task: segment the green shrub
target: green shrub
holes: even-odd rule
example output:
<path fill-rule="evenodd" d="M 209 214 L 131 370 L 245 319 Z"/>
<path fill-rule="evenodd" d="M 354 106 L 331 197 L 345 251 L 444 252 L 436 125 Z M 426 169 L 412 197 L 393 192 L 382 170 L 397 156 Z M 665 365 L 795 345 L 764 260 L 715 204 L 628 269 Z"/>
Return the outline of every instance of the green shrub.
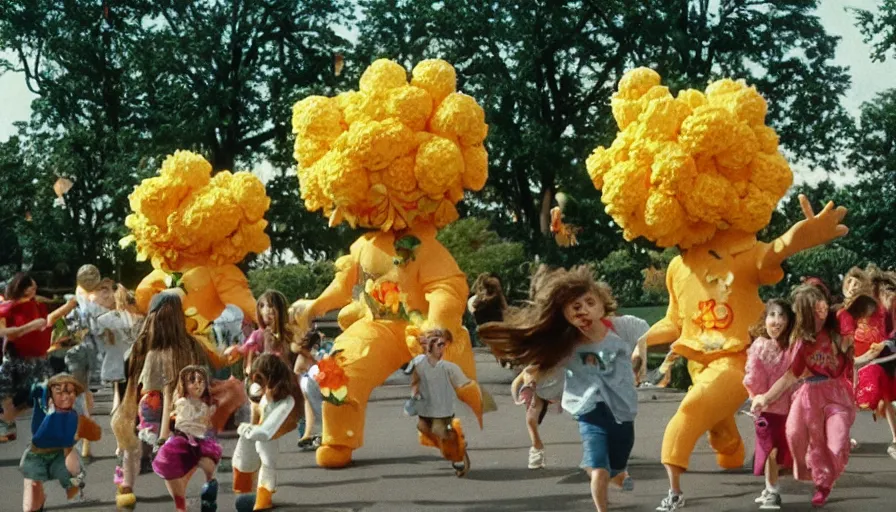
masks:
<path fill-rule="evenodd" d="M 528 289 L 530 266 L 523 244 L 504 240 L 495 232 L 489 229 L 489 221 L 474 217 L 468 217 L 459 220 L 443 228 L 438 235 L 438 240 L 445 246 L 455 259 L 461 270 L 466 274 L 469 286 L 473 283 L 478 275 L 485 272 L 497 274 L 501 279 L 504 291 L 509 300 L 525 298 Z"/>
<path fill-rule="evenodd" d="M 334 277 L 335 271 L 332 261 L 322 261 L 305 264 L 292 264 L 276 267 L 266 267 L 250 270 L 248 276 L 251 290 L 256 297 L 269 289 L 280 291 L 291 302 L 301 298 L 315 298 L 327 287 Z"/>

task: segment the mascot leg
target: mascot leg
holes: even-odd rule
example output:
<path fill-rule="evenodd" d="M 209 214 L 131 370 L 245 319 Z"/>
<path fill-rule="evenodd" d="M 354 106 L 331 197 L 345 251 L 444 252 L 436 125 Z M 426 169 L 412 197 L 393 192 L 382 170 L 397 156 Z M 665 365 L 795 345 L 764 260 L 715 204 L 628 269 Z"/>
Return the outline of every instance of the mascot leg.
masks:
<path fill-rule="evenodd" d="M 329 468 L 339 468 L 347 466 L 351 461 L 351 453 L 363 444 L 366 407 L 371 390 L 383 383 L 392 373 L 411 359 L 405 339 L 405 322 L 360 320 L 351 325 L 335 342 L 333 352 L 341 350 L 342 365 L 348 379 L 348 394 L 344 403 L 338 406 L 325 402 L 322 409 L 323 423 L 322 446 L 316 451 L 316 459 L 319 466 Z"/>
<path fill-rule="evenodd" d="M 666 428 L 662 448 L 662 463 L 688 469 L 689 458 L 699 438 L 706 432 L 710 432 L 710 441 L 717 454 L 718 463 L 724 468 L 739 467 L 743 464 L 744 447 L 734 422 L 734 416 L 748 396 L 742 383 L 745 371 L 745 354 L 721 357 L 704 366 L 691 360 L 689 367 L 694 383 Z"/>
<path fill-rule="evenodd" d="M 440 449 L 443 457 L 447 460 L 453 462 L 459 462 L 463 461 L 466 450 L 466 443 L 460 420 L 456 418 L 453 418 L 450 426 L 449 435 L 442 441 Z"/>
<path fill-rule="evenodd" d="M 254 507 L 253 511 L 267 510 L 273 508 L 272 497 L 273 493 L 276 492 L 276 474 L 277 440 L 262 442 L 256 442 L 256 448 L 261 460 L 261 466 L 259 472 L 258 485 Z"/>
<path fill-rule="evenodd" d="M 254 476 L 261 466 L 261 459 L 256 449 L 256 443 L 239 437 L 232 459 L 233 475 L 233 490 L 236 495 L 235 509 L 239 512 L 247 512 L 253 510 L 255 503 L 255 497 L 252 493 Z"/>

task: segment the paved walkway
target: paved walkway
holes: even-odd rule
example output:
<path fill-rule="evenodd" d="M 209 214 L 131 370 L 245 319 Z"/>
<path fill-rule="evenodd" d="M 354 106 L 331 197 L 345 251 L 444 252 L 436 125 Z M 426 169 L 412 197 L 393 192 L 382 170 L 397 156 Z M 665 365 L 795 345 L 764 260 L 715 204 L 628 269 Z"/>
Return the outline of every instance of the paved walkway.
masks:
<path fill-rule="evenodd" d="M 511 405 L 508 386 L 513 374 L 501 368 L 484 352 L 476 356 L 481 382 L 495 397 L 499 410 L 486 415 L 484 431 L 477 431 L 473 417 L 466 409 L 459 413 L 466 427 L 473 468 L 466 479 L 456 478 L 448 463 L 440 459 L 435 451 L 417 445 L 413 419 L 402 416 L 401 407 L 408 392 L 403 375 L 397 374 L 373 394 L 369 407 L 365 446 L 356 452 L 354 466 L 332 472 L 315 467 L 313 453 L 299 452 L 293 438 L 281 440 L 280 487 L 275 496 L 278 511 L 375 511 L 468 512 L 593 511 L 585 476 L 577 469 L 582 454 L 576 424 L 567 414 L 548 414 L 542 429 L 547 448 L 548 468 L 537 471 L 526 470 L 528 443 L 522 408 Z M 873 423 L 870 414 L 860 414 L 852 434 L 863 443 L 852 456 L 847 473 L 840 479 L 825 510 L 834 511 L 896 510 L 896 462 L 885 454 L 889 438 L 884 422 Z M 652 511 L 667 491 L 664 471 L 658 459 L 664 427 L 677 408 L 681 395 L 673 392 L 641 390 L 641 410 L 636 423 L 637 438 L 630 469 L 637 483 L 634 493 L 611 492 L 611 510 Z M 688 501 L 687 511 L 756 511 L 753 499 L 763 487 L 763 479 L 745 470 L 721 472 L 707 443 L 703 439 L 695 451 L 690 472 L 684 476 L 683 484 Z M 104 426 L 104 439 L 93 447 L 95 456 L 88 468 L 86 496 L 94 501 L 72 505 L 66 504 L 61 490 L 56 483 L 49 483 L 47 510 L 114 511 L 114 487 L 111 480 L 114 464 L 114 440 L 108 425 L 109 395 L 101 392 L 98 397 L 99 422 Z M 0 446 L 0 512 L 21 510 L 22 479 L 16 466 L 27 442 L 28 421 L 19 420 L 21 438 Z M 150 473 L 137 479 L 138 510 L 173 510 L 162 480 Z M 811 486 L 785 477 L 782 486 L 785 511 L 808 511 Z M 227 460 L 219 477 L 222 489 L 219 511 L 232 511 L 231 477 Z M 199 510 L 197 498 L 202 479 L 197 475 L 189 488 L 190 510 Z M 738 418 L 740 430 L 752 448 L 752 423 L 748 416 Z M 225 457 L 231 455 L 236 440 L 224 439 Z"/>

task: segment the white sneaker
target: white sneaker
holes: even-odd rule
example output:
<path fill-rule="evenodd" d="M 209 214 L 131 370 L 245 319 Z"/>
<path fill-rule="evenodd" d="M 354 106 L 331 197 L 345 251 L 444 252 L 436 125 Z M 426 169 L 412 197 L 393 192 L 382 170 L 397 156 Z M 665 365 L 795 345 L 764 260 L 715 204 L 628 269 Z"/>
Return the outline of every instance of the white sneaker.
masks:
<path fill-rule="evenodd" d="M 769 491 L 765 494 L 765 498 L 760 504 L 759 510 L 780 510 L 782 501 L 778 492 Z"/>
<path fill-rule="evenodd" d="M 533 447 L 529 449 L 528 469 L 540 469 L 545 467 L 545 460 L 544 449 L 537 449 Z"/>
<path fill-rule="evenodd" d="M 764 488 L 761 493 L 760 496 L 754 499 L 754 502 L 758 504 L 763 503 L 766 499 L 770 492 L 768 488 Z"/>
<path fill-rule="evenodd" d="M 887 449 L 887 453 L 891 458 L 896 459 L 896 442 L 894 442 L 889 445 Z"/>
<path fill-rule="evenodd" d="M 686 503 L 683 494 L 675 494 L 670 490 L 666 498 L 664 498 L 659 506 L 655 510 L 659 512 L 670 512 L 683 509 Z"/>

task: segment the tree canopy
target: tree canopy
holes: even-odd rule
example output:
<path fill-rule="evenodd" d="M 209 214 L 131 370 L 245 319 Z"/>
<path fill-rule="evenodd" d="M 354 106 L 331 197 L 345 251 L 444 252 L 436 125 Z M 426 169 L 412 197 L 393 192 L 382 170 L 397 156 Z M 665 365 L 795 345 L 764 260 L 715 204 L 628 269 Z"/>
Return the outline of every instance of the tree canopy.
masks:
<path fill-rule="evenodd" d="M 855 173 L 862 177 L 852 196 L 833 186 L 817 188 L 812 199 L 836 198 L 855 206 L 849 222 L 855 231 L 840 247 L 891 265 L 891 228 L 880 212 L 890 207 L 896 182 L 896 92 L 889 90 L 862 107 L 860 119 L 853 120 L 841 103 L 850 85 L 849 70 L 833 62 L 839 38 L 827 32 L 815 12 L 818 0 L 674 1 L 585 0 L 494 2 L 482 0 L 441 0 L 430 2 L 379 0 L 92 1 L 0 0 L 0 46 L 10 57 L 0 63 L 0 70 L 18 71 L 34 95 L 31 119 L 0 147 L 0 169 L 25 179 L 0 183 L 0 198 L 8 208 L 0 219 L 1 266 L 55 270 L 69 278 L 79 263 L 94 262 L 128 281 L 146 271 L 117 246 L 129 208 L 127 197 L 140 180 L 156 172 L 163 157 L 179 148 L 204 154 L 218 171 L 264 167 L 272 206 L 267 215 L 273 250 L 257 264 L 333 259 L 358 233 L 346 228 L 328 229 L 324 217 L 306 211 L 300 199 L 289 126 L 292 103 L 310 94 L 333 95 L 355 87 L 361 71 L 376 58 L 389 57 L 408 67 L 425 58 L 445 58 L 458 69 L 458 90 L 474 96 L 486 111 L 490 175 L 485 190 L 466 196 L 461 214 L 483 220 L 459 226 L 443 235 L 448 240 L 485 240 L 486 249 L 469 251 L 468 267 L 490 269 L 500 255 L 566 265 L 609 258 L 607 266 L 626 269 L 632 296 L 646 293 L 629 282 L 657 263 L 653 245 L 640 239 L 628 244 L 608 216 L 584 169 L 584 160 L 597 145 L 607 145 L 617 133 L 608 102 L 623 71 L 639 65 L 656 69 L 670 88 L 703 87 L 711 80 L 731 76 L 752 83 L 769 102 L 768 118 L 791 162 Z M 896 46 L 896 1 L 882 0 L 877 11 L 851 10 L 876 59 L 884 59 Z M 549 211 L 560 191 L 569 196 L 564 221 L 582 227 L 578 247 L 558 248 L 549 235 Z M 793 203 L 785 201 L 762 237 L 774 236 L 794 220 Z M 62 208 L 53 206 L 53 182 L 63 175 L 74 182 Z M 333 61 L 345 56 L 345 73 L 334 73 Z M 623 256 L 633 261 L 632 268 L 617 263 Z"/>

